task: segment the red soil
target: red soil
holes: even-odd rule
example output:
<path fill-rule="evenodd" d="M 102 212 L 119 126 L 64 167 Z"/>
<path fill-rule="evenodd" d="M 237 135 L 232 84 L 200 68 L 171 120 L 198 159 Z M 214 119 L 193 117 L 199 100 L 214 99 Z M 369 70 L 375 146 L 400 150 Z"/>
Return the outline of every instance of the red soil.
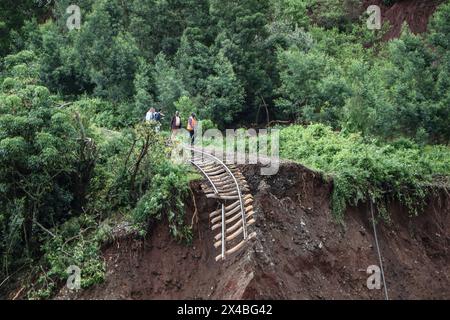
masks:
<path fill-rule="evenodd" d="M 382 15 L 382 24 L 386 21 L 390 22 L 391 27 L 385 36 L 385 40 L 399 37 L 401 33 L 403 23 L 406 22 L 413 33 L 421 33 L 426 32 L 429 20 L 439 4 L 443 3 L 443 0 L 405 0 L 397 2 L 391 6 L 387 6 L 383 5 L 383 0 L 364 0 L 364 8 L 366 8 L 370 5 L 376 5 L 380 6 Z"/>

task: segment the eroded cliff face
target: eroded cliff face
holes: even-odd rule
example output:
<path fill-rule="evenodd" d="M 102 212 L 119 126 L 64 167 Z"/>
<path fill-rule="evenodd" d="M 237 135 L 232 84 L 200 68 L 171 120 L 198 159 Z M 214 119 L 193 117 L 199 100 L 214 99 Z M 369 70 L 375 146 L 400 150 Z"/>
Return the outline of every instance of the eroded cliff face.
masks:
<path fill-rule="evenodd" d="M 218 253 L 214 246 L 208 215 L 218 207 L 214 200 L 206 200 L 197 181 L 192 184 L 197 207 L 199 220 L 194 229 L 194 240 L 191 246 L 177 243 L 169 236 L 167 224 L 163 223 L 155 226 L 146 241 L 127 236 L 119 237 L 103 251 L 107 265 L 107 280 L 102 284 L 75 294 L 62 290 L 56 298 L 63 299 L 314 299 L 384 299 L 383 290 L 369 290 L 366 285 L 368 276 L 366 272 L 369 265 L 379 265 L 369 210 L 366 205 L 348 209 L 344 224 L 336 222 L 330 211 L 330 198 L 333 182 L 326 181 L 317 173 L 297 164 L 283 163 L 278 174 L 270 177 L 259 176 L 259 167 L 248 166 L 241 168 L 248 181 L 255 201 L 257 239 L 240 252 L 223 262 L 215 262 L 215 257 Z M 410 218 L 404 208 L 394 203 L 389 205 L 391 223 L 380 222 L 377 227 L 389 295 L 393 299 L 422 299 L 450 298 L 449 287 L 450 195 L 442 190 L 429 198 L 424 213 L 418 217 Z M 189 223 L 193 212 L 193 201 L 187 204 Z"/>
<path fill-rule="evenodd" d="M 209 213 L 217 209 L 215 200 L 206 200 L 197 181 L 192 184 L 199 220 L 195 225 L 193 245 L 189 246 L 175 242 L 169 235 L 167 223 L 156 225 L 146 240 L 140 240 L 130 235 L 120 236 L 103 250 L 107 266 L 107 275 L 105 283 L 75 294 L 62 290 L 56 298 L 63 299 L 284 299 L 384 299 L 384 291 L 367 289 L 367 267 L 379 264 L 368 206 L 364 204 L 348 209 L 343 223 L 336 222 L 330 210 L 332 182 L 326 181 L 317 173 L 297 164 L 283 162 L 278 175 L 262 178 L 257 167 L 247 166 L 241 168 L 248 181 L 255 201 L 257 239 L 240 252 L 223 262 L 215 262 L 216 250 L 213 245 L 213 234 L 210 230 Z M 390 299 L 449 299 L 450 276 L 448 271 L 450 264 L 449 246 L 450 242 L 450 195 L 444 189 L 430 196 L 423 214 L 411 218 L 405 208 L 394 202 L 388 205 L 392 222 L 378 222 L 377 229 Z M 385 36 L 386 40 L 398 37 L 405 21 L 414 33 L 425 32 L 430 18 L 442 0 L 421 1 L 417 0 L 399 1 L 391 6 L 384 6 L 382 0 L 364 0 L 362 10 L 373 4 L 381 6 L 383 21 L 389 21 L 391 28 Z M 193 200 L 187 204 L 189 224 L 193 213 Z"/>
<path fill-rule="evenodd" d="M 428 30 L 427 29 L 429 20 L 439 5 L 445 1 L 441 0 L 403 0 L 397 2 L 390 6 L 385 6 L 383 0 L 363 0 L 363 10 L 365 10 L 371 5 L 377 5 L 381 7 L 382 23 L 389 22 L 390 28 L 384 37 L 385 40 L 396 38 L 400 36 L 403 24 L 406 22 L 413 33 L 422 33 Z"/>

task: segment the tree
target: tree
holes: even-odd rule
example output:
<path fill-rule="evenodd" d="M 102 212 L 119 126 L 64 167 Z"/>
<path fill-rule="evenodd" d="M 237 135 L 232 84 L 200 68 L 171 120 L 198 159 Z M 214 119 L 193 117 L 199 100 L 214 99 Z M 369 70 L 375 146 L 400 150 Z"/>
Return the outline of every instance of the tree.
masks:
<path fill-rule="evenodd" d="M 270 104 L 273 93 L 273 85 L 271 77 L 275 70 L 276 58 L 274 48 L 266 48 L 266 41 L 268 34 L 266 26 L 271 10 L 270 2 L 267 0 L 226 1 L 212 0 L 210 7 L 213 22 L 217 31 L 213 53 L 218 54 L 221 50 L 233 66 L 234 72 L 244 88 L 245 92 L 245 103 L 242 109 L 242 115 L 248 120 L 253 120 L 262 97 Z"/>
<path fill-rule="evenodd" d="M 357 0 L 317 0 L 315 1 L 309 1 L 307 8 L 309 10 L 312 22 L 317 25 L 326 29 L 331 29 L 335 28 L 344 31 L 350 31 L 353 26 L 352 23 L 356 21 L 359 17 L 360 2 Z"/>
<path fill-rule="evenodd" d="M 80 61 L 80 65 L 84 65 L 91 82 L 95 84 L 94 93 L 101 97 L 106 97 L 114 101 L 119 101 L 122 99 L 131 97 L 134 93 L 134 87 L 133 83 L 138 61 L 139 52 L 135 44 L 133 37 L 126 31 L 125 18 L 128 8 L 118 1 L 102 1 L 94 3 L 92 14 L 87 17 L 76 44 L 79 49 L 80 57 L 84 62 Z"/>
<path fill-rule="evenodd" d="M 209 11 L 208 0 L 171 0 L 167 1 L 145 0 L 132 0 L 130 10 L 130 31 L 135 38 L 139 47 L 146 58 L 153 59 L 161 52 L 170 57 L 176 53 L 180 44 L 180 39 L 186 28 L 199 28 L 202 30 L 203 40 L 210 44 L 213 38 L 212 32 L 209 27 Z"/>
<path fill-rule="evenodd" d="M 37 27 L 37 34 L 35 35 L 39 40 L 32 38 L 28 39 L 29 42 L 27 47 L 32 50 L 37 50 L 39 53 L 39 59 L 40 77 L 44 84 L 53 92 L 57 92 L 66 95 L 76 95 L 85 92 L 92 92 L 92 85 L 87 76 L 83 76 L 82 70 L 78 68 L 76 55 L 77 51 L 70 47 L 71 39 L 60 32 L 56 23 L 50 21 Z"/>
<path fill-rule="evenodd" d="M 212 71 L 212 61 L 209 48 L 201 42 L 202 37 L 202 31 L 198 28 L 187 28 L 182 37 L 180 46 L 175 56 L 175 65 L 183 80 L 184 86 L 191 96 L 195 97 L 202 94 L 205 89 L 205 81 Z"/>
<path fill-rule="evenodd" d="M 271 4 L 273 12 L 272 22 L 280 21 L 284 21 L 288 23 L 292 26 L 296 26 L 302 28 L 306 28 L 311 24 L 310 18 L 308 14 L 308 1 L 296 0 L 273 0 Z"/>
<path fill-rule="evenodd" d="M 388 46 L 389 59 L 392 63 L 392 69 L 385 72 L 386 86 L 390 87 L 387 92 L 388 98 L 396 110 L 396 119 L 400 132 L 413 138 L 419 129 L 427 131 L 427 128 L 430 123 L 431 110 L 430 106 L 434 103 L 435 96 L 434 83 L 433 57 L 429 49 L 425 44 L 422 38 L 411 33 L 408 28 L 404 26 L 401 38 L 390 42 Z"/>
<path fill-rule="evenodd" d="M 3 57 L 11 52 L 12 39 L 15 33 L 18 33 L 28 19 L 39 18 L 48 14 L 52 7 L 49 5 L 46 6 L 38 4 L 35 0 L 24 0 L 20 1 L 10 0 L 2 0 L 0 3 L 0 57 Z"/>
<path fill-rule="evenodd" d="M 174 104 L 180 97 L 188 95 L 188 94 L 184 88 L 181 78 L 176 69 L 172 67 L 164 54 L 160 53 L 156 58 L 153 72 L 153 76 L 156 92 L 156 100 L 158 108 L 162 108 L 166 114 L 173 114 L 175 111 L 175 106 Z"/>
<path fill-rule="evenodd" d="M 190 116 L 192 112 L 197 113 L 198 113 L 198 108 L 194 101 L 189 97 L 187 96 L 183 96 L 178 99 L 178 101 L 174 104 L 177 111 L 179 111 L 181 118 L 188 119 Z"/>
<path fill-rule="evenodd" d="M 78 169 L 91 170 L 89 159 L 80 157 L 85 135 L 79 133 L 80 129 L 73 116 L 63 109 L 55 107 L 55 101 L 47 88 L 39 84 L 36 57 L 31 51 L 23 51 L 15 55 L 5 57 L 6 77 L 1 85 L 0 98 L 0 237 L 1 274 L 8 274 L 10 269 L 24 263 L 26 258 L 31 258 L 36 251 L 36 244 L 49 233 L 45 231 L 58 223 L 67 220 L 75 210 L 74 203 L 82 204 L 84 199 L 79 198 L 79 182 L 86 183 L 81 177 L 88 177 L 90 172 L 82 172 Z"/>
<path fill-rule="evenodd" d="M 234 72 L 232 64 L 221 51 L 220 51 L 215 60 L 214 67 L 213 66 L 214 73 L 208 77 L 205 98 L 205 108 L 204 115 L 222 128 L 236 122 L 236 117 L 242 109 L 242 105 L 244 101 L 244 92 L 243 88 Z"/>
<path fill-rule="evenodd" d="M 438 101 L 433 105 L 434 113 L 431 119 L 433 120 L 430 126 L 430 133 L 437 142 L 446 143 L 450 142 L 450 28 L 448 22 L 450 18 L 450 3 L 447 2 L 442 4 L 437 10 L 430 22 L 429 30 L 430 34 L 428 41 L 431 45 L 437 49 L 437 55 L 435 64 L 437 68 L 436 73 L 437 73 L 435 86 L 436 94 Z"/>
<path fill-rule="evenodd" d="M 446 51 L 450 50 L 450 27 L 448 22 L 450 18 L 450 3 L 447 1 L 442 4 L 438 8 L 431 19 L 429 25 L 429 31 L 430 33 L 429 42 L 443 51 Z"/>
<path fill-rule="evenodd" d="M 327 104 L 335 108 L 342 107 L 346 90 L 338 77 L 330 78 L 336 83 L 332 83 L 325 78 L 332 77 L 334 72 L 338 71 L 332 58 L 321 52 L 313 50 L 308 52 L 303 52 L 297 49 L 293 48 L 279 53 L 279 68 L 281 83 L 279 90 L 280 97 L 276 102 L 277 106 L 284 115 L 289 119 L 296 120 L 302 116 L 308 116 L 305 120 L 309 121 L 314 120 L 314 114 L 321 113 L 321 108 Z M 341 105 L 330 105 L 330 101 L 340 104 Z"/>
<path fill-rule="evenodd" d="M 150 106 L 154 104 L 154 99 L 151 93 L 152 85 L 151 78 L 151 74 L 152 68 L 145 60 L 141 58 L 139 62 L 139 67 L 135 77 L 134 84 L 134 89 L 135 93 L 134 100 L 134 109 L 133 116 L 136 120 L 143 117 L 143 116 Z"/>

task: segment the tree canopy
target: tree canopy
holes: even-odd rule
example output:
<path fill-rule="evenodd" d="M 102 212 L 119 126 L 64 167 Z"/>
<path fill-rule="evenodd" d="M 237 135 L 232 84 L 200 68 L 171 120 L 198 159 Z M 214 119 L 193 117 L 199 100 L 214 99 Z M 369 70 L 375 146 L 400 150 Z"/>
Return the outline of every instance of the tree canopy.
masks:
<path fill-rule="evenodd" d="M 30 298 L 49 297 L 61 280 L 67 278 L 66 265 L 81 265 L 86 275 L 81 286 L 88 286 L 103 280 L 105 272 L 100 256 L 101 243 L 110 235 L 110 226 L 125 216 L 139 234 L 145 235 L 152 222 L 167 218 L 170 233 L 179 241 L 190 241 L 192 234 L 185 222 L 184 203 L 189 193 L 187 169 L 168 160 L 173 145 L 168 134 L 170 117 L 179 110 L 184 125 L 191 112 L 196 112 L 205 128 L 234 129 L 241 127 L 268 127 L 273 122 L 295 124 L 281 130 L 281 153 L 283 157 L 302 162 L 336 178 L 332 204 L 341 217 L 346 206 L 368 198 L 381 203 L 389 192 L 411 208 L 424 199 L 424 184 L 439 175 L 449 176 L 448 149 L 450 131 L 450 1 L 442 1 L 431 18 L 426 33 L 413 34 L 406 22 L 398 39 L 382 40 L 389 24 L 378 30 L 369 30 L 360 0 L 77 0 L 81 15 L 81 28 L 69 29 L 66 23 L 70 15 L 67 10 L 72 1 L 2 0 L 0 4 L 0 276 L 7 279 L 25 266 L 33 270 L 30 277 L 40 279 L 27 291 Z M 150 107 L 161 109 L 166 116 L 159 132 L 153 124 L 142 121 Z M 396 1 L 383 1 L 388 6 Z"/>

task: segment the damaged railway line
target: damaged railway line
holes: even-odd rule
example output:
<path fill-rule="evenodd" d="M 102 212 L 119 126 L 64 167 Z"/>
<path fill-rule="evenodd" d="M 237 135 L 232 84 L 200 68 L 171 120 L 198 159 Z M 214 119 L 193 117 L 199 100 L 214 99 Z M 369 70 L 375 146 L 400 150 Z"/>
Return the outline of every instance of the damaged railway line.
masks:
<path fill-rule="evenodd" d="M 211 227 L 213 231 L 219 231 L 214 238 L 214 248 L 220 248 L 221 253 L 216 257 L 216 261 L 225 260 L 227 256 L 234 254 L 243 248 L 248 242 L 256 237 L 256 232 L 249 232 L 250 227 L 256 222 L 254 217 L 253 198 L 245 178 L 236 166 L 227 164 L 217 157 L 204 151 L 193 148 L 188 148 L 192 156 L 189 161 L 206 179 L 207 183 L 203 184 L 202 188 L 205 193 L 207 198 L 215 198 L 219 203 L 219 209 L 214 211 L 209 215 Z"/>

